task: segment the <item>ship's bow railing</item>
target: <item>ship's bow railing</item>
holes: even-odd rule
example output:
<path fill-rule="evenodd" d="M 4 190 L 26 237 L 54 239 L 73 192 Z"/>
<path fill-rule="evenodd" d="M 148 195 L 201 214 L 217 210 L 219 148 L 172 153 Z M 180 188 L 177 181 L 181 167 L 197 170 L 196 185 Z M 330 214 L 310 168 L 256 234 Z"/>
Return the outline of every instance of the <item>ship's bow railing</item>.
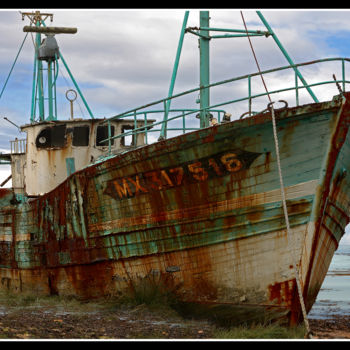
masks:
<path fill-rule="evenodd" d="M 111 145 L 111 140 L 129 136 L 135 136 L 140 133 L 145 133 L 145 143 L 147 144 L 199 129 L 199 115 L 202 110 L 195 105 L 199 103 L 198 98 L 201 89 L 210 89 L 211 105 L 204 111 L 209 119 L 209 126 L 229 121 L 231 115 L 236 119 L 257 114 L 264 110 L 269 102 L 267 95 L 273 96 L 277 100 L 283 99 L 288 101 L 289 106 L 298 106 L 302 104 L 313 102 L 305 89 L 316 91 L 320 101 L 331 100 L 333 96 L 346 91 L 346 87 L 350 82 L 346 77 L 346 69 L 350 59 L 346 58 L 326 58 L 318 60 L 276 68 L 228 79 L 186 91 L 133 109 L 109 118 L 105 122 L 110 126 L 112 121 L 132 117 L 134 121 L 134 128 L 121 134 L 112 136 L 109 131 L 109 138 L 103 141 Z M 308 79 L 310 83 L 306 85 L 300 84 L 299 78 L 296 72 L 296 68 L 305 69 L 304 76 L 309 75 Z M 187 109 L 177 108 L 167 109 L 167 103 L 170 99 L 175 106 L 186 105 L 192 107 Z M 262 88 L 261 75 L 267 83 L 268 92 Z M 144 121 L 142 126 L 137 127 L 140 120 Z M 285 86 L 288 81 L 290 86 Z"/>

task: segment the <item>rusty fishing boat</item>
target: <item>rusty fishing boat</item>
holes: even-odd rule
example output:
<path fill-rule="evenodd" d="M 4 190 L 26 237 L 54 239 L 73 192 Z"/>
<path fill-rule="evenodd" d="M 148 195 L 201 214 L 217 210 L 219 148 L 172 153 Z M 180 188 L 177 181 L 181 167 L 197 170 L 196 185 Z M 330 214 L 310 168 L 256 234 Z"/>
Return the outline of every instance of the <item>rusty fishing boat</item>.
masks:
<path fill-rule="evenodd" d="M 294 64 L 261 12 L 256 12 L 267 30 L 227 30 L 226 37 L 243 36 L 262 36 L 275 41 L 289 62 L 288 66 L 250 74 L 214 83 L 209 83 L 209 41 L 221 36 L 214 33 L 223 31 L 209 26 L 209 13 L 201 10 L 199 27 L 186 27 L 189 12 L 185 11 L 169 92 L 166 98 L 108 118 L 95 118 L 89 108 L 90 119 L 78 119 L 73 115 L 59 118 L 55 114 L 55 80 L 59 61 L 67 66 L 54 36 L 76 32 L 75 28 L 47 27 L 44 20 L 51 15 L 38 12 L 21 14 L 31 21 L 23 30 L 36 35 L 33 99 L 30 122 L 20 127 L 27 139 L 11 141 L 11 152 L 1 155 L 2 162 L 11 164 L 12 188 L 0 188 L 0 289 L 14 293 L 73 295 L 88 298 L 133 291 L 148 280 L 174 293 L 177 299 L 196 310 L 229 316 L 238 323 L 267 320 L 298 324 L 312 307 L 349 218 L 350 116 L 350 94 L 346 92 L 345 65 L 349 59 L 339 58 Z M 198 35 L 200 46 L 200 87 L 176 95 L 172 93 L 183 40 L 185 34 Z M 300 68 L 324 62 L 341 63 L 342 79 L 332 78 L 318 85 L 336 87 L 336 93 L 321 103 L 312 90 L 318 83 L 308 85 Z M 251 78 L 280 73 L 285 84 L 285 71 L 291 72 L 293 86 L 252 95 Z M 245 81 L 249 95 L 210 106 L 210 91 L 224 85 Z M 171 102 L 191 94 L 199 97 L 197 108 L 171 109 Z M 49 82 L 48 116 L 45 116 L 42 78 L 45 63 Z M 295 94 L 291 101 L 267 98 L 287 91 Z M 236 116 L 234 106 L 241 101 L 249 104 L 245 113 Z M 254 101 L 263 95 L 266 99 L 264 107 L 254 112 Z M 312 102 L 300 105 L 299 95 L 303 90 L 310 95 Z M 70 98 L 72 104 L 77 92 L 88 106 L 70 71 L 76 88 Z"/>

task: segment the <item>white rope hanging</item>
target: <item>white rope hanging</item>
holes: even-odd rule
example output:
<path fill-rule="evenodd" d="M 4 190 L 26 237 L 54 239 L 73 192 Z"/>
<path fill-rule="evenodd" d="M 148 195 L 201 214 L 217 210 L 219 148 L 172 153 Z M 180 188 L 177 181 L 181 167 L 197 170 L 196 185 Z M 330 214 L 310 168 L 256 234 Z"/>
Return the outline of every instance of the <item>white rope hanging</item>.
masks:
<path fill-rule="evenodd" d="M 295 253 L 294 244 L 292 244 L 292 236 L 290 228 L 289 219 L 286 202 L 285 190 L 283 182 L 283 178 L 281 165 L 277 131 L 276 125 L 275 112 L 273 107 L 273 103 L 269 94 L 263 77 L 261 73 L 260 67 L 257 59 L 250 39 L 245 21 L 241 10 L 241 15 L 252 52 L 259 71 L 265 89 L 269 100 L 268 108 L 271 112 L 271 115 L 273 130 L 274 141 L 275 145 L 276 157 L 278 169 L 280 185 L 282 203 L 286 225 L 288 245 L 289 249 L 292 253 L 293 263 L 293 268 L 295 276 L 297 287 L 299 300 L 301 307 L 304 321 L 307 333 L 305 337 L 312 338 L 312 334 L 310 328 L 307 316 L 306 309 L 301 287 L 300 276 L 296 261 Z"/>
<path fill-rule="evenodd" d="M 299 270 L 298 271 L 297 264 L 295 254 L 294 244 L 292 242 L 292 236 L 290 228 L 289 219 L 286 202 L 285 190 L 283 180 L 282 170 L 280 162 L 279 146 L 278 142 L 278 138 L 276 124 L 275 114 L 273 106 L 272 107 L 273 102 L 269 104 L 269 108 L 271 112 L 274 139 L 279 177 L 281 193 L 283 209 L 285 218 L 287 234 L 289 249 L 292 253 L 293 257 L 293 268 L 297 285 L 298 294 L 303 316 L 304 321 L 307 332 L 307 336 L 311 339 L 311 332 L 307 316 L 304 299 L 302 293 Z"/>

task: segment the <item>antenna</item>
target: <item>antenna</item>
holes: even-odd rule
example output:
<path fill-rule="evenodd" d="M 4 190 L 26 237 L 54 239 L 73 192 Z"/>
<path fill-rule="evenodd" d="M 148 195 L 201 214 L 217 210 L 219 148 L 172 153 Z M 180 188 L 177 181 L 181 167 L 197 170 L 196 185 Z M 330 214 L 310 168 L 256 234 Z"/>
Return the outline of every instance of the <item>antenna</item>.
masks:
<path fill-rule="evenodd" d="M 45 13 L 40 13 L 40 11 L 37 11 L 33 12 L 20 12 L 22 16 L 22 20 L 24 20 L 26 16 L 27 17 L 28 17 L 32 25 L 33 24 L 35 27 L 39 21 L 39 23 L 44 22 L 49 16 L 52 23 L 53 19 L 53 14 Z"/>
<path fill-rule="evenodd" d="M 7 117 L 4 117 L 4 119 L 13 125 L 21 132 L 21 131 L 20 127 L 13 122 L 8 119 Z"/>

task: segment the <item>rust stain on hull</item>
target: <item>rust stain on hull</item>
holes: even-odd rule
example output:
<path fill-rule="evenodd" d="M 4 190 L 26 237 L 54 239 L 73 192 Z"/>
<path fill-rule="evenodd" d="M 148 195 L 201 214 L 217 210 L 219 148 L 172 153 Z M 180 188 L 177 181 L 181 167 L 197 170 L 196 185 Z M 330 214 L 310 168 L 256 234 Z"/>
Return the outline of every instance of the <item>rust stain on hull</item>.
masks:
<path fill-rule="evenodd" d="M 288 247 L 271 128 L 271 116 L 266 114 L 215 126 L 134 150 L 114 157 L 76 172 L 50 193 L 18 203 L 12 191 L 0 191 L 0 203 L 4 204 L 0 212 L 0 287 L 17 292 L 29 291 L 47 294 L 73 294 L 88 298 L 119 292 L 136 290 L 139 284 L 146 283 L 162 284 L 184 301 L 210 306 L 229 305 L 239 311 L 242 323 L 253 312 L 257 318 L 263 313 L 273 319 L 280 318 L 296 323 L 300 321 L 300 308 L 291 267 L 293 263 Z M 314 269 L 321 256 L 331 257 L 333 247 L 342 235 L 331 235 L 333 226 L 341 230 L 348 221 L 348 216 L 338 213 L 346 213 L 344 194 L 348 183 L 340 175 L 339 153 L 344 152 L 347 133 L 343 120 L 347 114 L 347 103 L 336 127 L 335 121 L 340 101 L 331 102 L 279 111 L 277 117 L 282 143 L 281 151 L 283 166 L 288 169 L 285 180 L 288 209 L 293 236 L 297 242 L 313 242 L 310 246 L 297 243 L 296 252 L 303 269 L 304 296 L 308 296 L 309 308 L 312 301 L 311 290 L 316 291 L 327 267 Z M 321 196 L 317 196 L 320 170 L 327 150 L 330 158 L 323 181 L 325 190 Z M 316 139 L 304 153 L 301 141 L 312 130 Z M 319 208 L 325 209 L 331 217 L 343 217 L 336 222 L 319 215 Z M 326 206 L 325 202 L 333 180 L 338 184 Z M 327 135 L 334 130 L 333 142 Z M 318 119 L 320 112 L 328 117 Z M 316 272 L 322 277 L 314 278 Z M 311 261 L 307 260 L 311 250 Z"/>

